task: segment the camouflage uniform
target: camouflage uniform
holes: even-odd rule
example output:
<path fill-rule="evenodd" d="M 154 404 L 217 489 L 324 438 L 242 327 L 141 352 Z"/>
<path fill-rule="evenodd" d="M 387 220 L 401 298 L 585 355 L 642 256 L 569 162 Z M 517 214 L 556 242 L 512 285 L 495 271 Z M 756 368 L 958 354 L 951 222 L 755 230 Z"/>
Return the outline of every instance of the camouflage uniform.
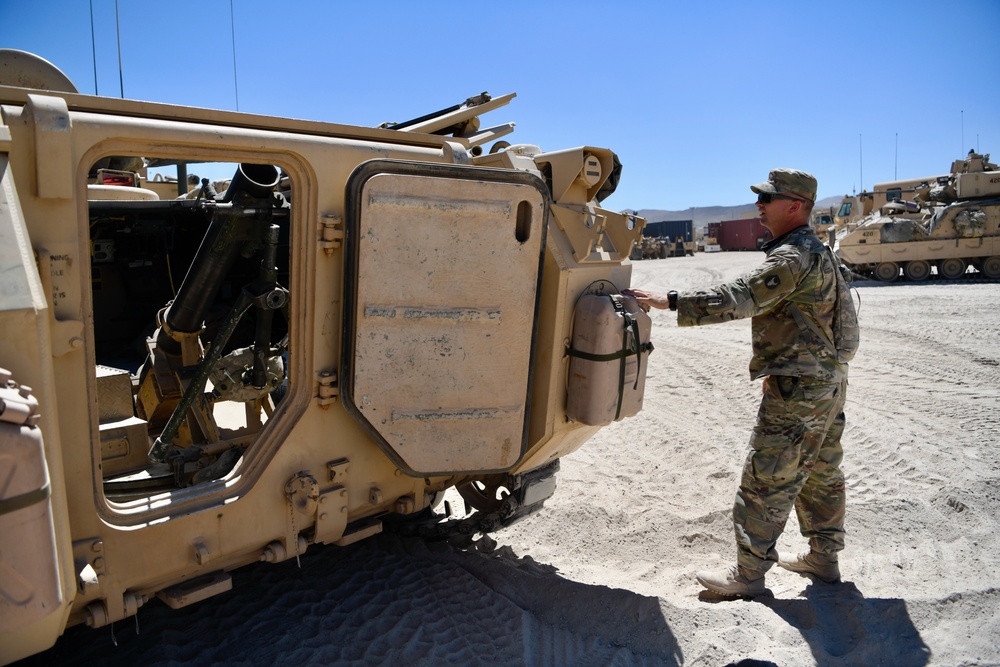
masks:
<path fill-rule="evenodd" d="M 764 395 L 750 441 L 750 448 L 734 508 L 734 522 L 740 567 L 763 574 L 778 558 L 774 547 L 794 504 L 803 535 L 809 539 L 812 550 L 833 555 L 844 548 L 845 480 L 839 466 L 843 456 L 840 440 L 843 430 L 848 368 L 818 333 L 825 331 L 831 340 L 837 289 L 835 262 L 811 228 L 803 225 L 764 245 L 767 261 L 749 274 L 715 288 L 683 292 L 677 296 L 678 325 L 687 327 L 752 317 L 753 358 L 750 364 L 751 380 L 765 375 Z"/>

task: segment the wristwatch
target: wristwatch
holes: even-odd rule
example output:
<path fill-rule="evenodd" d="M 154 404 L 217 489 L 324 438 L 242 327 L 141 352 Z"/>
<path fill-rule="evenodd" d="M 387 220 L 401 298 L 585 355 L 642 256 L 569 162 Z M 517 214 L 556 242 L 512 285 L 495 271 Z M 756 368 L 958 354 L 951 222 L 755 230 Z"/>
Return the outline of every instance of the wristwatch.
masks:
<path fill-rule="evenodd" d="M 668 306 L 669 310 L 673 311 L 677 311 L 677 305 L 678 293 L 675 289 L 667 292 L 667 298 Z"/>

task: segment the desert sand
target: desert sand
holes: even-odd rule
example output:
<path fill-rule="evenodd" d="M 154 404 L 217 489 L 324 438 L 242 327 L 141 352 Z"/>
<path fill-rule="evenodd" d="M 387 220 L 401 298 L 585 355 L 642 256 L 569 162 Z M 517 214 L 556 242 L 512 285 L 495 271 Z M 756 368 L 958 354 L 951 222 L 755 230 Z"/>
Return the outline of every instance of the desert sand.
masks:
<path fill-rule="evenodd" d="M 234 590 L 176 612 L 155 600 L 140 609 L 137 619 L 99 630 L 71 627 L 53 649 L 19 664 L 198 665 L 747 665 L 1000 665 L 1000 308 L 1000 285 L 977 279 L 963 281 L 885 284 L 858 281 L 863 344 L 851 366 L 843 465 L 848 481 L 847 546 L 841 557 L 842 583 L 828 584 L 776 568 L 767 573 L 768 595 L 749 601 L 711 596 L 693 580 L 696 570 L 725 567 L 736 559 L 730 512 L 760 394 L 760 383 L 748 380 L 750 323 L 742 321 L 700 328 L 678 328 L 674 314 L 656 310 L 644 408 L 637 416 L 609 426 L 562 462 L 556 493 L 540 512 L 467 548 L 386 533 L 347 548 L 311 546 L 298 563 L 260 564 L 233 572 Z M 716 253 L 635 263 L 633 286 L 664 290 L 703 286 L 736 277 L 761 261 L 762 253 Z M 794 552 L 807 548 L 792 516 L 778 548 Z"/>

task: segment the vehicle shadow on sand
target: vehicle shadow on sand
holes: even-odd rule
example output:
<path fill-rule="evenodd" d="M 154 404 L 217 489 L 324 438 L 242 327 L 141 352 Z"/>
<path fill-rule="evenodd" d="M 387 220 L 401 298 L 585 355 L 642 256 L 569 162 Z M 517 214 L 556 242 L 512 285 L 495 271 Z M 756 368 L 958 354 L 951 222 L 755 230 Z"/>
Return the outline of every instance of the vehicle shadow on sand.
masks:
<path fill-rule="evenodd" d="M 233 571 L 233 590 L 176 611 L 154 599 L 141 608 L 137 617 L 95 630 L 81 626 L 70 628 L 52 649 L 16 664 L 20 666 L 87 664 L 145 666 L 188 664 L 296 665 L 561 665 L 568 664 L 679 665 L 685 662 L 676 639 L 665 620 L 658 599 L 628 591 L 570 581 L 558 575 L 555 568 L 513 554 L 508 548 L 468 549 L 391 534 L 384 534 L 348 547 L 312 546 L 297 563 L 295 557 L 278 564 L 255 564 Z"/>
<path fill-rule="evenodd" d="M 154 599 L 141 608 L 137 617 L 95 630 L 80 626 L 71 627 L 51 650 L 16 663 L 17 667 L 92 664 L 153 667 L 178 664 L 275 665 L 443 665 L 682 665 L 687 660 L 665 614 L 662 600 L 630 591 L 572 581 L 561 576 L 556 568 L 497 546 L 489 538 L 461 547 L 389 533 L 346 547 L 312 546 L 301 557 L 274 564 L 255 564 L 233 571 L 233 590 L 176 611 Z M 795 598 L 756 597 L 751 603 L 764 605 L 802 635 L 817 665 L 891 664 L 906 667 L 920 667 L 929 663 L 930 652 L 910 618 L 903 599 L 866 599 L 853 583 L 825 584 L 803 577 L 804 589 Z M 734 664 L 748 667 L 774 664 L 766 661 L 746 660 Z M 701 598 L 705 602 L 721 602 L 724 598 Z"/>

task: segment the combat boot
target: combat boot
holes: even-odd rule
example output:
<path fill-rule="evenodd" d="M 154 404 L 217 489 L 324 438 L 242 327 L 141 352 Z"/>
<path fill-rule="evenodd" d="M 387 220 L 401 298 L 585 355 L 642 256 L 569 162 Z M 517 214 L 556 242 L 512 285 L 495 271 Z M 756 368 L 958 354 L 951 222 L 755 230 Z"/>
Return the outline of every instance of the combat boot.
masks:
<path fill-rule="evenodd" d="M 754 572 L 734 565 L 721 572 L 701 571 L 696 574 L 697 581 L 708 590 L 726 596 L 735 596 L 751 598 L 765 593 L 764 577 L 762 573 Z"/>
<path fill-rule="evenodd" d="M 839 582 L 841 577 L 839 567 L 838 556 L 811 551 L 793 555 L 780 555 L 777 565 L 785 569 L 802 574 L 810 574 L 827 583 Z"/>

